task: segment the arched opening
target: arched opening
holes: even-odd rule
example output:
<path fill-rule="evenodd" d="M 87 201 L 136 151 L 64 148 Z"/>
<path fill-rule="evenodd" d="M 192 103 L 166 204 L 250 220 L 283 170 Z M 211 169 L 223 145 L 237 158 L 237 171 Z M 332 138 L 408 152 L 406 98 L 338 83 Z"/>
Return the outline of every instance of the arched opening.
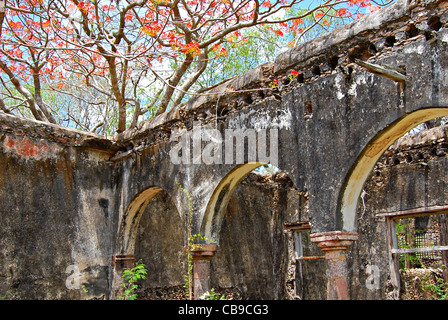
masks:
<path fill-rule="evenodd" d="M 381 131 L 366 147 L 359 157 L 348 176 L 345 185 L 342 189 L 342 193 L 340 197 L 339 207 L 340 219 L 342 226 L 342 230 L 351 232 L 357 230 L 356 219 L 356 211 L 360 197 L 362 193 L 363 187 L 366 181 L 378 160 L 389 147 L 399 138 L 417 126 L 433 119 L 443 117 L 448 115 L 448 108 L 428 108 L 415 111 L 399 119 Z"/>
<path fill-rule="evenodd" d="M 237 167 L 227 174 L 227 175 L 218 185 L 212 195 L 207 206 L 201 229 L 201 234 L 212 241 L 219 242 L 219 233 L 220 231 L 224 213 L 230 198 L 233 194 L 236 188 L 240 183 L 250 172 L 259 167 L 267 163 L 254 162 L 237 166 Z"/>
<path fill-rule="evenodd" d="M 446 215 L 448 208 L 448 197 L 445 192 L 448 188 L 448 149 L 445 150 L 446 142 L 446 127 L 439 127 L 446 119 L 440 118 L 448 115 L 448 108 L 431 108 L 416 111 L 400 119 L 381 132 L 368 146 L 357 163 L 348 180 L 343 199 L 348 202 L 349 191 L 355 191 L 356 203 L 353 219 L 348 215 L 342 215 L 344 229 L 358 231 L 359 239 L 353 246 L 350 257 L 350 268 L 353 272 L 352 277 L 352 296 L 358 296 L 367 299 L 437 299 L 436 294 L 430 295 L 430 287 L 441 289 L 440 283 L 447 283 L 443 270 L 439 268 L 448 250 Z M 429 130 L 425 126 L 429 121 L 439 126 Z M 341 212 L 347 214 L 348 207 L 342 203 Z"/>
<path fill-rule="evenodd" d="M 183 220 L 180 218 L 176 207 L 168 194 L 162 191 L 154 196 L 146 207 L 141 217 L 136 231 L 135 240 L 135 248 L 134 252 L 136 260 L 141 259 L 148 269 L 148 275 L 146 280 L 141 284 L 139 298 L 142 299 L 178 299 L 185 298 L 185 291 L 183 287 L 187 270 L 187 257 L 184 250 L 184 229 Z"/>
<path fill-rule="evenodd" d="M 324 299 L 326 282 L 325 275 L 325 261 L 316 256 L 322 255 L 317 246 L 309 241 L 310 229 L 303 230 L 303 242 L 297 242 L 296 233 L 289 226 L 308 222 L 308 195 L 306 191 L 299 191 L 287 173 L 275 167 L 257 163 L 252 163 L 239 166 L 230 172 L 219 184 L 209 203 L 201 230 L 207 237 L 219 242 L 219 248 L 211 262 L 211 287 L 235 299 Z M 317 258 L 305 260 L 303 256 Z M 297 251 L 302 253 L 298 256 Z"/>
<path fill-rule="evenodd" d="M 153 197 L 160 192 L 162 192 L 161 188 L 155 186 L 147 189 L 141 192 L 130 202 L 122 220 L 119 234 L 120 246 L 120 250 L 122 253 L 133 254 L 134 252 L 136 229 L 138 226 L 139 221 L 146 207 Z"/>
<path fill-rule="evenodd" d="M 159 187 L 150 187 L 137 195 L 129 205 L 122 223 L 123 253 L 132 254 L 136 262 L 140 261 L 145 265 L 148 272 L 146 280 L 140 280 L 138 284 L 138 298 L 142 300 L 151 299 L 180 299 L 185 298 L 184 286 L 184 277 L 187 272 L 187 258 L 184 250 L 185 240 L 183 220 L 169 194 Z"/>

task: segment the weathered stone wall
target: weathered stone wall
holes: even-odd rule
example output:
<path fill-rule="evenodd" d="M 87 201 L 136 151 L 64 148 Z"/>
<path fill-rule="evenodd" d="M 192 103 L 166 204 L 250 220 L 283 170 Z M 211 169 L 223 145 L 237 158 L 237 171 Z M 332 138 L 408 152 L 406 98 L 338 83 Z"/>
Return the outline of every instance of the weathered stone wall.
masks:
<path fill-rule="evenodd" d="M 288 295 L 286 283 L 291 280 L 289 260 L 288 235 L 285 231 L 284 223 L 296 221 L 304 215 L 306 203 L 303 193 L 298 192 L 294 187 L 290 179 L 284 174 L 280 174 L 264 176 L 256 174 L 250 174 L 238 187 L 228 204 L 221 232 L 219 250 L 212 262 L 212 286 L 219 288 L 235 288 L 243 299 L 287 299 Z"/>
<path fill-rule="evenodd" d="M 225 214 L 218 253 L 212 260 L 212 286 L 217 290 L 232 296 L 237 299 L 288 299 L 295 295 L 295 262 L 290 260 L 291 251 L 290 234 L 285 232 L 284 223 L 307 219 L 307 201 L 303 192 L 296 191 L 290 179 L 283 173 L 271 174 L 250 173 L 241 183 L 230 200 Z M 150 201 L 143 214 L 139 223 L 135 254 L 137 260 L 141 259 L 147 265 L 149 272 L 147 280 L 142 283 L 142 297 L 154 299 L 185 298 L 183 287 L 185 283 L 187 256 L 183 248 L 185 242 L 182 222 L 176 208 L 165 193 L 161 193 Z"/>
<path fill-rule="evenodd" d="M 385 218 L 377 218 L 376 214 L 431 206 L 448 204 L 448 125 L 404 137 L 395 143 L 379 161 L 367 182 L 358 208 L 359 238 L 350 251 L 349 261 L 352 272 L 352 298 L 357 299 L 389 299 L 391 290 Z M 215 282 L 216 287 L 232 287 L 238 290 L 243 298 L 279 299 L 295 298 L 288 294 L 286 282 L 291 275 L 287 260 L 292 258 L 287 236 L 280 227 L 284 222 L 307 221 L 307 207 L 303 193 L 296 190 L 289 179 L 275 181 L 251 174 L 240 185 L 229 203 L 222 231 L 220 249 L 213 261 Z M 302 299 L 325 299 L 325 265 L 323 260 L 305 260 L 301 262 L 303 278 L 297 284 L 303 283 Z M 304 237 L 304 256 L 317 256 L 322 254 L 318 248 Z M 299 263 L 292 262 L 294 273 L 299 277 Z M 371 267 L 379 269 L 379 283 L 373 283 L 376 270 Z"/>
<path fill-rule="evenodd" d="M 97 148 L 102 140 L 95 136 L 50 126 L 36 122 L 25 121 L 15 118 L 3 117 L 0 135 L 0 270 L 0 295 L 4 296 L 7 291 L 12 292 L 6 298 L 23 299 L 75 299 L 107 297 L 109 292 L 110 261 L 117 220 L 115 213 L 116 181 L 111 167 L 104 160 L 108 153 Z M 88 295 L 80 288 L 76 289 L 71 285 L 76 285 L 75 276 L 79 276 L 79 283 L 85 285 Z M 102 146 L 107 150 L 108 144 Z M 68 288 L 65 280 L 69 280 Z"/>
<path fill-rule="evenodd" d="M 402 157 L 403 149 L 392 151 L 397 156 L 387 158 L 387 166 L 375 169 L 355 218 L 349 195 L 355 194 L 378 157 L 398 137 L 417 124 L 448 113 L 447 69 L 448 17 L 446 1 L 413 1 L 399 0 L 390 7 L 281 55 L 274 63 L 264 65 L 215 87 L 132 131 L 123 133 L 115 140 L 0 114 L 0 203 L 1 235 L 0 290 L 11 289 L 14 298 L 107 298 L 112 284 L 112 254 L 137 253 L 149 261 L 156 286 L 178 287 L 184 262 L 179 261 L 188 205 L 178 182 L 190 192 L 196 212 L 193 221 L 193 232 L 203 232 L 222 246 L 214 264 L 213 284 L 225 288 L 241 287 L 240 296 L 259 298 L 284 298 L 287 291 L 282 284 L 290 278 L 287 260 L 284 256 L 288 243 L 281 223 L 297 217 L 293 202 L 281 199 L 295 199 L 292 192 L 275 187 L 262 188 L 259 196 L 252 195 L 256 186 L 248 184 L 234 189 L 242 178 L 254 168 L 256 164 L 176 165 L 170 159 L 171 133 L 179 128 L 191 129 L 194 121 L 222 132 L 226 129 L 279 129 L 279 167 L 286 172 L 296 188 L 307 196 L 312 232 L 359 231 L 360 239 L 352 249 L 352 297 L 357 298 L 383 297 L 383 293 L 365 289 L 367 265 L 380 266 L 382 283 L 387 279 L 382 257 L 385 251 L 382 222 L 375 217 L 376 212 L 445 203 L 443 198 L 432 194 L 446 191 L 446 160 L 442 146 L 431 157 L 404 150 L 413 157 L 406 167 L 388 160 Z M 306 279 L 302 288 L 304 298 L 324 296 L 314 281 L 315 261 L 306 261 L 302 265 Z M 405 83 L 372 73 L 356 63 L 357 59 L 399 70 Z M 87 293 L 80 289 L 68 290 L 66 279 L 85 284 Z M 292 67 L 302 74 L 291 83 L 287 78 Z M 268 84 L 275 79 L 280 80 L 278 88 L 272 89 Z M 158 198 L 163 191 L 172 200 Z M 146 207 L 152 198 L 159 204 Z M 237 198 L 230 198 L 235 189 Z"/>
<path fill-rule="evenodd" d="M 244 299 L 325 299 L 325 264 L 323 260 L 305 260 L 300 263 L 293 261 L 291 232 L 285 232 L 284 222 L 308 221 L 307 194 L 297 190 L 285 174 L 265 175 L 251 173 L 241 183 L 230 200 L 225 215 L 220 237 L 220 247 L 212 262 L 212 286 L 221 292 L 232 293 L 234 297 Z M 349 259 L 352 272 L 352 298 L 357 299 L 390 299 L 390 274 L 385 220 L 375 216 L 380 213 L 398 211 L 406 209 L 448 204 L 448 125 L 404 137 L 391 147 L 379 161 L 367 182 L 358 208 L 359 238 L 350 251 Z M 156 196 L 150 203 L 140 223 L 136 257 L 148 262 L 150 274 L 146 287 L 153 288 L 151 298 L 164 298 L 183 297 L 182 288 L 186 271 L 186 255 L 182 250 L 183 242 L 182 235 L 175 231 L 181 229 L 181 222 L 176 209 L 166 196 Z M 304 256 L 322 255 L 319 249 L 304 236 Z M 373 281 L 374 274 L 370 267 L 379 267 L 378 289 Z M 296 286 L 303 282 L 300 296 L 294 295 L 300 291 Z M 296 277 L 297 282 L 290 281 Z M 301 265 L 302 271 L 297 270 Z"/>
<path fill-rule="evenodd" d="M 99 162 L 105 151 L 62 145 L 40 138 L 38 133 L 26 133 L 15 128 L 15 132 L 5 130 L 2 137 L 1 170 L 1 219 L 2 231 L 0 239 L 2 249 L 1 270 L 1 291 L 11 290 L 13 299 L 53 299 L 104 298 L 108 296 L 110 276 L 110 261 L 117 225 L 112 213 L 116 202 L 116 183 L 105 177 L 114 176 L 114 169 L 105 162 Z M 269 176 L 250 174 L 240 185 L 229 202 L 220 236 L 220 248 L 213 261 L 212 286 L 224 292 L 232 292 L 237 298 L 268 299 L 294 299 L 291 279 L 298 276 L 297 265 L 290 262 L 291 250 L 289 234 L 284 232 L 284 222 L 307 221 L 307 200 L 304 192 L 299 192 L 285 175 Z M 447 204 L 448 175 L 447 154 L 447 126 L 400 139 L 378 163 L 365 187 L 365 193 L 358 208 L 359 238 L 351 250 L 352 280 L 352 297 L 356 299 L 386 299 L 389 274 L 385 222 L 375 215 L 379 213 L 426 206 Z M 186 256 L 183 250 L 184 240 L 183 221 L 168 195 L 162 192 L 154 197 L 140 219 L 135 256 L 147 264 L 149 271 L 148 280 L 143 287 L 148 298 L 168 298 L 181 297 L 186 271 Z M 302 261 L 303 287 L 303 299 L 325 298 L 325 281 L 323 260 Z M 85 284 L 88 294 L 80 290 L 68 290 L 65 280 L 74 275 L 73 270 L 65 271 L 69 265 L 78 266 L 81 275 L 80 283 Z M 373 290 L 366 287 L 368 265 L 377 265 L 380 270 L 380 288 Z M 314 244 L 305 241 L 305 255 L 320 255 Z"/>
<path fill-rule="evenodd" d="M 353 278 L 352 295 L 353 299 L 386 299 L 391 289 L 389 284 L 390 272 L 388 261 L 387 231 L 384 217 L 376 217 L 378 213 L 393 212 L 417 208 L 448 205 L 448 125 L 431 129 L 417 134 L 405 136 L 394 144 L 379 161 L 367 182 L 364 189 L 365 193 L 359 204 L 357 216 L 358 224 L 359 239 L 354 245 L 351 251 Z M 373 265 L 379 267 L 379 289 L 367 289 L 366 282 L 373 273 L 368 271 L 368 267 Z"/>
<path fill-rule="evenodd" d="M 235 169 L 235 165 L 195 166 L 166 164 L 173 132 L 179 129 L 191 129 L 195 122 L 223 133 L 225 129 L 279 129 L 279 164 L 299 189 L 309 191 L 311 219 L 315 219 L 313 232 L 325 232 L 333 230 L 355 231 L 354 218 L 356 203 L 349 201 L 359 196 L 350 197 L 364 181 L 365 177 L 373 166 L 376 159 L 391 143 L 414 125 L 448 113 L 448 88 L 443 70 L 447 69 L 447 7 L 445 1 L 411 1 L 401 0 L 388 7 L 331 33 L 282 54 L 272 63 L 265 64 L 210 89 L 148 122 L 142 123 L 139 127 L 121 134 L 118 139 L 128 150 L 114 157 L 120 165 L 138 168 L 130 178 L 131 187 L 129 198 L 147 187 L 139 178 L 148 175 L 155 184 L 165 179 L 171 183 L 165 191 L 169 193 L 176 189 L 173 177 L 185 182 L 185 187 L 201 195 L 196 198 L 197 216 L 196 232 L 206 233 L 211 238 L 218 238 L 222 210 L 212 196 L 221 181 Z M 384 75 L 378 75 L 357 64 L 357 59 L 385 67 L 401 74 L 405 81 L 395 81 Z M 164 168 L 151 167 L 150 159 L 134 158 L 134 153 L 157 148 L 154 158 L 165 160 Z M 291 68 L 301 73 L 293 82 L 289 80 Z M 273 90 L 269 85 L 275 78 L 280 84 Z M 200 181 L 205 175 L 210 183 L 200 185 Z M 225 189 L 217 196 L 227 200 Z M 123 199 L 123 206 L 129 205 L 129 199 Z M 134 166 L 136 161 L 143 163 L 142 167 Z"/>

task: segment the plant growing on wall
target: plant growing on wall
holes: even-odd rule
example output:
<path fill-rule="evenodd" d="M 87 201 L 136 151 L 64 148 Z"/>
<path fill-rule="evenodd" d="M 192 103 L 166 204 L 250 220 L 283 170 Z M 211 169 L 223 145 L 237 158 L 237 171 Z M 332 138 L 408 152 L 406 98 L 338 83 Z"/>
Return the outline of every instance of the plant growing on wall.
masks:
<path fill-rule="evenodd" d="M 8 295 L 12 295 L 11 291 L 9 289 L 4 296 L 0 296 L 0 300 L 6 300 Z"/>
<path fill-rule="evenodd" d="M 209 292 L 204 293 L 201 297 L 202 300 L 228 300 L 224 294 L 217 293 L 213 287 Z"/>
<path fill-rule="evenodd" d="M 200 234 L 192 234 L 192 226 L 193 216 L 194 212 L 192 199 L 188 191 L 179 183 L 177 183 L 179 187 L 187 198 L 188 210 L 186 222 L 187 238 L 187 243 L 185 247 L 185 250 L 187 254 L 187 273 L 185 277 L 185 282 L 184 287 L 188 299 L 192 299 L 193 297 L 193 250 L 201 247 L 197 242 L 205 241 L 209 243 L 213 243 L 213 241 L 204 236 Z"/>
<path fill-rule="evenodd" d="M 122 296 L 119 296 L 119 300 L 137 300 L 137 295 L 136 291 L 138 288 L 137 281 L 142 279 L 146 279 L 147 270 L 145 265 L 139 260 L 134 268 L 122 271 L 124 272 L 122 276 L 125 281 L 122 285 L 124 289 L 124 292 Z"/>

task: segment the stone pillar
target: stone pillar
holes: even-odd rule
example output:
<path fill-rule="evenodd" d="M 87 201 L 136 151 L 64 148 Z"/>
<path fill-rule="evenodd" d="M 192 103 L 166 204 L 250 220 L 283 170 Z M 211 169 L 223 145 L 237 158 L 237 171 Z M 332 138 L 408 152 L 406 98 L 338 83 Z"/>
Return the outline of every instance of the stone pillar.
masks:
<path fill-rule="evenodd" d="M 205 292 L 210 291 L 210 260 L 214 255 L 217 249 L 217 245 L 213 244 L 196 244 L 192 250 L 193 262 L 193 285 L 194 299 L 198 300 Z"/>
<path fill-rule="evenodd" d="M 310 237 L 312 242 L 317 243 L 318 247 L 325 253 L 325 258 L 327 261 L 327 300 L 349 300 L 348 271 L 346 257 L 346 253 L 348 249 L 358 237 L 358 233 L 338 231 L 330 231 L 332 232 L 327 232 L 311 234 Z"/>
<path fill-rule="evenodd" d="M 111 299 L 115 299 L 123 293 L 122 285 L 123 281 L 122 275 L 124 270 L 131 269 L 135 266 L 135 256 L 132 254 L 116 254 L 112 256 L 113 275 L 112 286 Z"/>

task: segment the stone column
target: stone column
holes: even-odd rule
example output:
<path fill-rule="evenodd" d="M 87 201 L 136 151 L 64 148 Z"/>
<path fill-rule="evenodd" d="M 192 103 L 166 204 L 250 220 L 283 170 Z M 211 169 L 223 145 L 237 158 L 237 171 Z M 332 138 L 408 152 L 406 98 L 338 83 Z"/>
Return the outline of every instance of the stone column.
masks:
<path fill-rule="evenodd" d="M 217 249 L 217 245 L 213 244 L 196 244 L 192 250 L 193 262 L 193 281 L 194 299 L 198 300 L 205 292 L 210 291 L 210 260 L 214 255 Z"/>
<path fill-rule="evenodd" d="M 123 281 L 122 275 L 124 270 L 131 269 L 135 266 L 135 256 L 132 254 L 116 254 L 112 256 L 113 273 L 112 286 L 111 299 L 115 299 L 123 293 L 122 285 Z"/>
<path fill-rule="evenodd" d="M 349 300 L 348 273 L 346 254 L 348 249 L 358 237 L 358 233 L 338 231 L 330 231 L 332 232 L 327 232 L 311 234 L 310 237 L 312 242 L 317 243 L 318 247 L 325 253 L 325 258 L 327 261 L 327 300 Z"/>

